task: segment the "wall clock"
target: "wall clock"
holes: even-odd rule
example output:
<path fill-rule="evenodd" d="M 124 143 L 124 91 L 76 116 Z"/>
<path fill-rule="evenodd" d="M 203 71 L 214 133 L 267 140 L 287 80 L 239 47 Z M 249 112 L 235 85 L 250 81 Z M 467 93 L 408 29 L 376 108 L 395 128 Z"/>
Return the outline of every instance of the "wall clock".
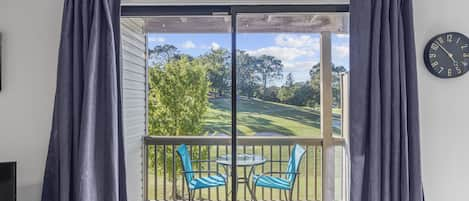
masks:
<path fill-rule="evenodd" d="M 460 76 L 466 73 L 469 69 L 469 38 L 461 33 L 453 32 L 449 32 L 447 33 L 439 34 L 431 39 L 427 44 L 424 51 L 424 58 L 425 64 L 428 70 L 434 75 L 441 78 L 452 78 Z"/>

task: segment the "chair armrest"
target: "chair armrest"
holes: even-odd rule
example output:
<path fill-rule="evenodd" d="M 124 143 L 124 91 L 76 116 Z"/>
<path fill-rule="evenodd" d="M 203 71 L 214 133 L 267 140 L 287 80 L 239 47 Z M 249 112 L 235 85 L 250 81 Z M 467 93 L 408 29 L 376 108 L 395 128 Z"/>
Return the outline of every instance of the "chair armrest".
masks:
<path fill-rule="evenodd" d="M 261 174 L 257 176 L 259 176 L 258 178 L 264 177 L 268 177 L 269 174 L 273 174 L 286 175 L 290 175 L 292 174 L 297 175 L 300 173 L 298 172 L 264 172 Z M 257 185 L 257 183 L 259 180 L 260 179 L 256 179 L 255 181 L 254 179 L 254 185 Z M 290 181 L 289 184 L 291 185 Z"/>

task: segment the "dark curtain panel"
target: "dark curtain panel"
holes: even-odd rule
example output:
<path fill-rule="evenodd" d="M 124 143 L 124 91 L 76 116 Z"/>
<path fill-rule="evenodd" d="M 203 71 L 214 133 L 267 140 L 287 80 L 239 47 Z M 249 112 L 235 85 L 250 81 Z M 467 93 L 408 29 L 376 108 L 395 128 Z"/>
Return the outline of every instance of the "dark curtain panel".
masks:
<path fill-rule="evenodd" d="M 350 115 L 351 177 L 351 201 L 423 201 L 423 192 L 421 174 L 417 83 L 416 60 L 414 37 L 412 0 L 351 0 L 350 10 L 351 18 L 350 30 L 351 38 L 351 84 L 350 99 L 351 111 Z"/>
<path fill-rule="evenodd" d="M 51 135 L 43 185 L 42 201 L 126 201 L 125 170 L 122 129 L 119 59 L 119 40 L 120 0 L 65 0 L 63 15 L 58 67 L 56 94 Z"/>

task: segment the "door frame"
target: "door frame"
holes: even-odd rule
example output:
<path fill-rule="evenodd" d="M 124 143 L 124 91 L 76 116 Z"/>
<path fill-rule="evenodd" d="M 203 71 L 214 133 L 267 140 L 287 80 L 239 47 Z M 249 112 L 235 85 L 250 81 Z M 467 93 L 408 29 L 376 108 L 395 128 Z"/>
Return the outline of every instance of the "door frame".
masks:
<path fill-rule="evenodd" d="M 236 48 L 237 38 L 237 16 L 241 13 L 349 13 L 349 4 L 316 4 L 314 5 L 217 5 L 209 6 L 203 5 L 199 6 L 195 5 L 186 6 L 134 5 L 125 5 L 121 6 L 121 17 L 144 17 L 173 16 L 222 15 L 231 16 L 231 72 L 232 76 L 231 97 L 231 107 L 232 127 L 231 146 L 232 164 L 236 164 L 237 152 L 237 94 Z M 332 117 L 332 111 L 327 111 L 331 102 L 332 97 L 326 97 L 321 94 L 321 132 L 324 140 L 323 145 L 323 161 L 328 161 L 323 163 L 323 170 L 330 170 L 324 172 L 322 193 L 324 201 L 333 201 L 334 184 L 333 151 L 337 140 L 333 138 L 329 128 L 332 123 L 323 117 Z M 331 73 L 329 62 L 323 62 L 321 58 L 321 79 L 330 79 Z M 321 45 L 321 50 L 329 53 L 325 55 L 326 60 L 330 60 L 330 52 L 331 47 L 327 45 L 325 46 Z M 232 181 L 236 181 L 237 176 L 236 165 L 231 166 L 231 177 Z M 330 42 L 330 33 L 321 34 L 321 43 L 325 43 Z M 326 92 L 326 95 L 331 96 L 330 86 L 323 86 L 321 80 L 321 93 Z M 236 182 L 232 182 L 232 192 L 237 192 L 237 187 Z M 237 200 L 237 193 L 231 193 L 231 200 Z"/>

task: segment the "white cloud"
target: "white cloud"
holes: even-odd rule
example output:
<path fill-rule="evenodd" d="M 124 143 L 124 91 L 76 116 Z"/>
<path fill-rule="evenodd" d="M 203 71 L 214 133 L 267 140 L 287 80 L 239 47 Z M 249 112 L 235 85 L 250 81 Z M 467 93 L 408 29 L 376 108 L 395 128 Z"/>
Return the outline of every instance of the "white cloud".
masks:
<path fill-rule="evenodd" d="M 307 60 L 309 61 L 305 61 L 289 62 L 285 62 L 284 65 L 285 68 L 289 70 L 287 71 L 298 72 L 302 72 L 310 69 L 319 62 L 314 60 Z"/>
<path fill-rule="evenodd" d="M 345 58 L 349 56 L 349 46 L 343 45 L 339 46 L 334 46 L 333 48 L 333 52 L 334 50 L 333 54 L 340 58 Z"/>
<path fill-rule="evenodd" d="M 320 44 L 319 38 L 309 35 L 301 34 L 279 34 L 274 38 L 275 46 L 266 47 L 254 50 L 246 51 L 250 54 L 254 56 L 266 55 L 270 55 L 282 60 L 285 63 L 293 63 L 293 59 L 294 60 L 300 57 L 307 57 L 311 58 L 319 52 Z"/>
<path fill-rule="evenodd" d="M 217 50 L 221 47 L 220 46 L 218 43 L 214 42 L 212 42 L 211 45 L 211 49 L 216 50 Z"/>
<path fill-rule="evenodd" d="M 349 38 L 349 34 L 337 34 L 336 36 L 338 37 L 336 38 L 345 39 Z"/>
<path fill-rule="evenodd" d="M 303 35 L 283 34 L 278 34 L 275 39 L 276 46 L 277 45 L 283 47 L 304 48 L 310 49 L 313 48 L 319 48 L 319 38 L 314 38 L 309 35 Z"/>
<path fill-rule="evenodd" d="M 283 62 L 290 61 L 302 56 L 306 56 L 311 55 L 311 57 L 314 53 L 309 51 L 298 48 L 284 47 L 273 46 L 269 47 L 262 48 L 255 50 L 247 51 L 247 53 L 254 56 L 269 55 L 276 57 L 278 59 L 282 60 Z"/>
<path fill-rule="evenodd" d="M 185 41 L 182 45 L 182 48 L 187 49 L 197 48 L 196 47 L 196 46 L 192 41 L 188 40 L 189 41 Z"/>
<path fill-rule="evenodd" d="M 162 43 L 163 43 L 167 40 L 165 38 L 161 37 L 149 37 L 149 42 Z"/>

